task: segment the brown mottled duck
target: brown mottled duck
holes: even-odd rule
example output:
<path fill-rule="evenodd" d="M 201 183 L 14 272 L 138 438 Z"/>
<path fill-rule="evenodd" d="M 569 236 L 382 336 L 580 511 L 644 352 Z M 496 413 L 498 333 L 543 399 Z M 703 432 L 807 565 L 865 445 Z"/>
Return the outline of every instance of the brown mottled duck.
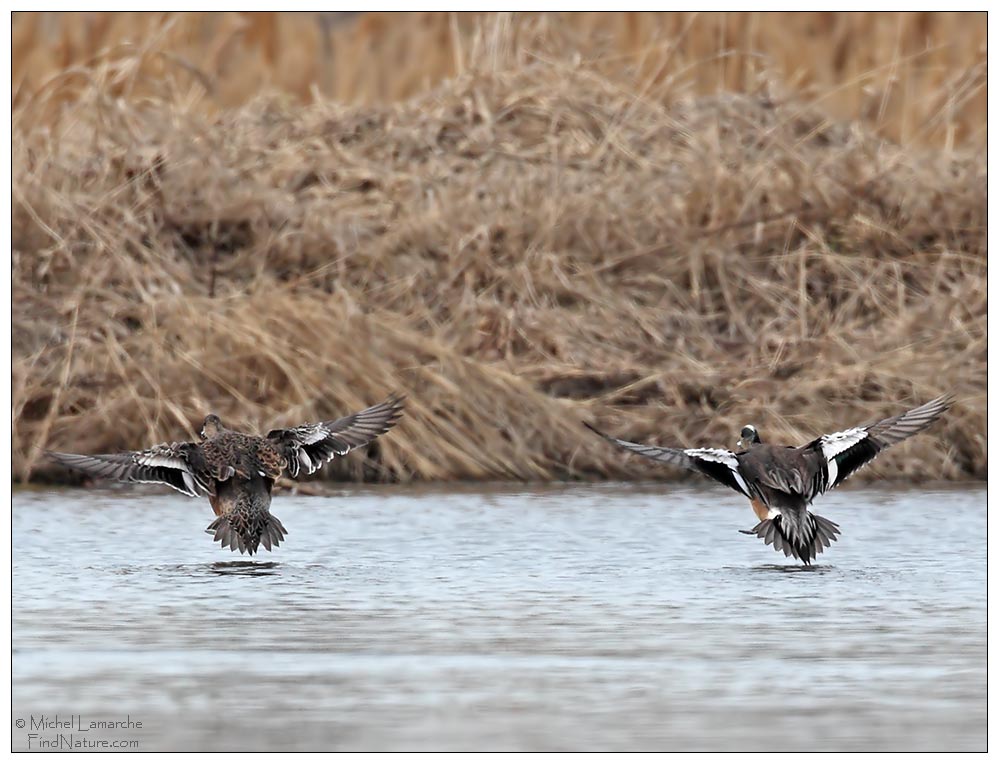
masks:
<path fill-rule="evenodd" d="M 192 497 L 207 495 L 217 518 L 205 529 L 225 548 L 253 555 L 261 543 L 269 551 L 283 541 L 287 532 L 280 520 L 269 512 L 274 482 L 284 473 L 292 478 L 313 473 L 333 459 L 367 444 L 390 429 L 402 416 L 403 396 L 393 394 L 384 402 L 343 418 L 270 431 L 263 437 L 227 429 L 217 415 L 209 414 L 204 421 L 200 442 L 163 443 L 141 451 L 94 455 L 49 452 L 49 456 L 58 463 L 96 477 L 128 482 L 161 483 Z"/>

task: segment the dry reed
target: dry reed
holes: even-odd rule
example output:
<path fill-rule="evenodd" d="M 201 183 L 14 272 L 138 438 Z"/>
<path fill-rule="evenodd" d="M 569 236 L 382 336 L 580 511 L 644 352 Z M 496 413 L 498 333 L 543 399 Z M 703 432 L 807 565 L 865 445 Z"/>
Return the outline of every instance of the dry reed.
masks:
<path fill-rule="evenodd" d="M 956 479 L 986 476 L 986 169 L 980 152 L 927 150 L 890 143 L 862 124 L 838 122 L 800 96 L 763 84 L 754 93 L 691 97 L 686 89 L 637 89 L 585 62 L 527 56 L 509 29 L 484 27 L 460 77 L 423 96 L 388 106 L 353 106 L 323 101 L 307 106 L 277 95 L 211 116 L 188 103 L 168 80 L 139 100 L 113 96 L 141 75 L 142 57 L 100 65 L 56 120 L 39 126 L 29 117 L 47 105 L 37 100 L 15 111 L 13 145 L 13 470 L 16 478 L 49 477 L 40 449 L 100 452 L 190 437 L 208 410 L 251 430 L 337 415 L 375 402 L 394 389 L 410 394 L 406 419 L 365 458 L 335 461 L 329 476 L 377 479 L 458 479 L 662 476 L 664 471 L 613 451 L 578 425 L 583 417 L 630 438 L 679 444 L 730 445 L 742 424 L 754 421 L 770 439 L 797 442 L 954 391 L 959 403 L 934 430 L 888 452 L 865 474 Z"/>
<path fill-rule="evenodd" d="M 158 82 L 168 75 L 193 88 L 199 108 L 210 111 L 241 105 L 269 87 L 309 103 L 316 97 L 358 104 L 386 103 L 411 98 L 484 61 L 495 68 L 508 58 L 525 52 L 557 60 L 578 57 L 606 77 L 637 86 L 655 99 L 662 91 L 682 89 L 691 94 L 756 91 L 761 75 L 774 75 L 799 94 L 819 100 L 824 111 L 841 119 L 861 121 L 885 137 L 904 143 L 919 142 L 946 148 L 969 143 L 984 146 L 987 120 L 987 22 L 985 13 L 745 12 L 481 14 L 411 13 L 34 13 L 16 13 L 12 25 L 12 79 L 15 105 L 29 105 L 41 96 L 47 105 L 74 99 L 87 80 L 87 67 L 96 61 L 121 61 L 127 67 L 136 55 L 141 57 L 142 79 L 107 83 L 111 92 L 133 98 L 161 92 Z"/>

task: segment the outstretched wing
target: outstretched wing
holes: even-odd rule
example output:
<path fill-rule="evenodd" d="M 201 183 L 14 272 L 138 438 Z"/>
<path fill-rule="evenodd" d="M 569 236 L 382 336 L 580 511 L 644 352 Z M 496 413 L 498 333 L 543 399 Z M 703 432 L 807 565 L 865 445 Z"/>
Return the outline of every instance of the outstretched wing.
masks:
<path fill-rule="evenodd" d="M 801 448 L 802 451 L 810 451 L 817 456 L 819 464 L 812 495 L 827 491 L 835 487 L 860 468 L 874 459 L 884 449 L 924 430 L 937 420 L 953 403 L 952 396 L 942 396 L 923 405 L 898 415 L 877 422 L 822 436 Z"/>
<path fill-rule="evenodd" d="M 332 421 L 304 424 L 293 428 L 272 430 L 266 435 L 284 455 L 288 463 L 288 474 L 294 478 L 304 469 L 307 475 L 313 473 L 336 456 L 342 456 L 354 449 L 367 444 L 394 426 L 402 416 L 404 395 L 392 394 L 386 401 L 354 414 Z"/>
<path fill-rule="evenodd" d="M 204 470 L 199 447 L 192 443 L 171 443 L 157 445 L 145 450 L 112 454 L 87 455 L 53 452 L 47 452 L 48 457 L 65 466 L 96 477 L 136 483 L 161 483 L 190 496 L 199 496 L 210 493 L 211 479 Z"/>
<path fill-rule="evenodd" d="M 677 449 L 645 445 L 619 439 L 607 435 L 585 422 L 585 426 L 600 436 L 621 448 L 660 462 L 698 472 L 721 483 L 746 496 L 751 498 L 750 490 L 739 471 L 739 463 L 736 453 L 723 449 L 704 448 L 692 449 Z"/>

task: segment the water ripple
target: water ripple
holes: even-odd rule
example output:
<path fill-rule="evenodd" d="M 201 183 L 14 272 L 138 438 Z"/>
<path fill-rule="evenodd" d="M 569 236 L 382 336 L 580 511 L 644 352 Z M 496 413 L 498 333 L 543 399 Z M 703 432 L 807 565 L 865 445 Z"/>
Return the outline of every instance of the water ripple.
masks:
<path fill-rule="evenodd" d="M 207 507 L 179 496 L 139 491 L 21 492 L 13 505 L 13 714 L 145 715 L 145 749 L 485 749 L 982 750 L 985 746 L 986 595 L 985 490 L 844 490 L 822 497 L 822 513 L 842 525 L 843 537 L 810 569 L 789 563 L 763 544 L 736 532 L 747 520 L 749 506 L 725 491 L 613 485 L 346 489 L 335 498 L 278 497 L 273 509 L 291 532 L 281 548 L 251 559 L 222 550 L 201 532 L 212 516 Z M 13 747 L 24 747 L 24 732 L 13 728 Z M 217 713 L 238 698 L 239 714 Z"/>

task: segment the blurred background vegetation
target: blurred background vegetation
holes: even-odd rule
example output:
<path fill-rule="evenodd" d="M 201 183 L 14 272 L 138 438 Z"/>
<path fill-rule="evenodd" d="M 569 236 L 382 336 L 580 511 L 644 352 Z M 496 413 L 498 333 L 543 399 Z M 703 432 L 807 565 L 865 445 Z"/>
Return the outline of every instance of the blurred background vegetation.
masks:
<path fill-rule="evenodd" d="M 564 13 L 491 16 L 479 13 L 80 13 L 18 13 L 14 15 L 12 69 L 15 106 L 37 96 L 43 88 L 58 87 L 61 98 L 72 98 L 94 62 L 143 56 L 140 70 L 111 90 L 134 98 L 159 91 L 146 78 L 187 76 L 205 88 L 199 99 L 206 110 L 239 106 L 268 88 L 289 94 L 306 104 L 320 98 L 359 104 L 382 104 L 412 98 L 465 71 L 487 45 L 496 65 L 517 54 L 577 60 L 652 94 L 675 88 L 693 94 L 756 91 L 762 76 L 776 76 L 792 91 L 807 94 L 835 117 L 862 121 L 893 140 L 948 146 L 985 143 L 987 33 L 985 13 L 822 13 Z"/>
<path fill-rule="evenodd" d="M 894 412 L 951 389 L 959 403 L 941 426 L 885 455 L 867 475 L 985 479 L 987 49 L 985 13 L 395 14 L 373 13 L 17 13 L 13 20 L 13 473 L 19 479 L 51 477 L 40 450 L 107 451 L 192 436 L 209 409 L 240 427 L 262 428 L 340 414 L 378 401 L 393 388 L 410 393 L 408 418 L 366 456 L 333 463 L 327 477 L 380 479 L 448 479 L 663 476 L 662 471 L 611 452 L 578 425 L 586 417 L 621 435 L 669 444 L 730 445 L 745 421 L 790 442 Z"/>

